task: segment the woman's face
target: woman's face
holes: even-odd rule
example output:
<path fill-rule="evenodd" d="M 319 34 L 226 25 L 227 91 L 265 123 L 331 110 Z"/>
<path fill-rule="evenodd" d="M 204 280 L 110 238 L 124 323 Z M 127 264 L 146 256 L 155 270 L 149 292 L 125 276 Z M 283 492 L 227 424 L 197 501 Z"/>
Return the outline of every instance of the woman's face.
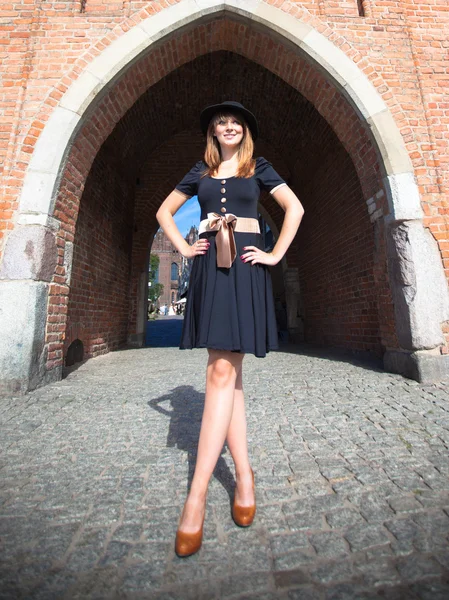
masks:
<path fill-rule="evenodd" d="M 244 133 L 242 122 L 236 115 L 228 115 L 224 117 L 221 117 L 215 126 L 215 135 L 220 145 L 226 147 L 231 147 L 238 146 L 242 141 Z"/>

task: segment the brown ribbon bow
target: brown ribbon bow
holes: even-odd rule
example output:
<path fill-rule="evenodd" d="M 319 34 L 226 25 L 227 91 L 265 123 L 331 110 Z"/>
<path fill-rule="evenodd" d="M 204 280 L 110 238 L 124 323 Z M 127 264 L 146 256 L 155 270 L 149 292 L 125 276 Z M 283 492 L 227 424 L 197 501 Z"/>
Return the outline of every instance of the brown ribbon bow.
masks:
<path fill-rule="evenodd" d="M 209 226 L 209 230 L 215 230 L 218 232 L 216 236 L 217 258 L 217 266 L 220 268 L 230 268 L 236 256 L 236 248 L 234 235 L 234 231 L 237 221 L 237 217 L 233 214 L 220 215 L 216 213 L 208 213 Z"/>

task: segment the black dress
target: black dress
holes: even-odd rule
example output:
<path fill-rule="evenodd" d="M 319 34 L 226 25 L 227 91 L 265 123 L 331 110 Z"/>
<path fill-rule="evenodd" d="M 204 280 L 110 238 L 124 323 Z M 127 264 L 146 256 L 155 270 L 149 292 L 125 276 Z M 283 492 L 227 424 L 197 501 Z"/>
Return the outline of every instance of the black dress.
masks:
<path fill-rule="evenodd" d="M 215 231 L 201 233 L 200 238 L 208 238 L 211 244 L 205 255 L 197 255 L 192 264 L 180 349 L 203 348 L 218 349 L 253 354 L 257 357 L 264 357 L 268 351 L 279 348 L 271 279 L 269 269 L 266 265 L 245 263 L 240 259 L 244 246 L 253 245 L 263 249 L 261 234 L 254 233 L 234 232 L 237 254 L 231 268 L 218 268 L 216 262 Z M 226 177 L 218 178 L 207 176 L 200 178 L 207 166 L 200 160 L 175 188 L 188 196 L 197 195 L 201 210 L 201 220 L 206 219 L 209 212 L 223 213 L 222 208 L 238 217 L 249 217 L 258 219 L 258 201 L 261 190 L 271 191 L 285 183 L 265 158 L 259 157 L 256 161 L 255 175 L 249 178 Z"/>

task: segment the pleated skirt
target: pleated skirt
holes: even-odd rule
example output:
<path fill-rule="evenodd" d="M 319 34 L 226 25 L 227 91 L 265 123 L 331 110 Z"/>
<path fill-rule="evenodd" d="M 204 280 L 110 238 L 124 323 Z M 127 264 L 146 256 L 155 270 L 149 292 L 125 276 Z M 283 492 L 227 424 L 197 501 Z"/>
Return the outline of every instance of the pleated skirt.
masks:
<path fill-rule="evenodd" d="M 271 278 L 269 268 L 265 265 L 245 263 L 240 259 L 244 246 L 252 245 L 262 248 L 262 238 L 261 234 L 235 232 L 237 252 L 236 258 L 230 269 L 216 267 L 216 257 L 215 232 L 205 232 L 200 237 L 209 239 L 210 247 L 205 255 L 195 256 L 192 266 L 180 345 L 180 349 L 205 348 L 253 354 L 257 357 L 264 357 L 268 351 L 278 349 L 278 337 Z"/>

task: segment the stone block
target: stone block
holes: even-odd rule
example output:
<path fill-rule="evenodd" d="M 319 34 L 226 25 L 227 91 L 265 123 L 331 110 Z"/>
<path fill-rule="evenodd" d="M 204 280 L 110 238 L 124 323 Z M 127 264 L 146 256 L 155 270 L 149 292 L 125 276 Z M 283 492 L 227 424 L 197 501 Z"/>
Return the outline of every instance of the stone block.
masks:
<path fill-rule="evenodd" d="M 258 11 L 263 3 L 261 0 L 225 0 L 224 4 L 225 4 L 226 9 L 231 10 L 236 13 L 244 15 L 248 18 L 252 18 L 254 14 Z"/>
<path fill-rule="evenodd" d="M 60 102 L 59 106 L 68 110 L 81 116 L 103 87 L 102 82 L 95 76 L 87 71 L 84 71 L 73 83 L 64 95 Z"/>
<path fill-rule="evenodd" d="M 422 208 L 418 189 L 412 172 L 390 174 L 384 180 L 390 212 L 385 221 L 392 221 L 422 219 L 424 215 Z"/>
<path fill-rule="evenodd" d="M 296 46 L 313 30 L 310 25 L 292 17 L 286 13 L 277 9 L 265 2 L 261 2 L 253 8 L 254 12 L 252 16 L 253 20 L 262 24 L 277 32 L 292 42 Z M 239 4 L 247 4 L 242 2 Z"/>
<path fill-rule="evenodd" d="M 386 106 L 382 98 L 367 77 L 360 71 L 359 76 L 351 79 L 344 85 L 347 94 L 352 100 L 354 102 L 359 113 L 366 119 L 385 110 Z"/>
<path fill-rule="evenodd" d="M 449 319 L 449 300 L 448 287 L 437 242 L 423 225 L 421 221 L 409 221 L 391 224 L 387 240 L 388 266 L 395 309 L 396 329 L 401 349 L 412 351 L 434 348 L 444 342 L 441 323 Z M 426 369 L 429 361 L 421 361 L 422 368 Z"/>
<path fill-rule="evenodd" d="M 0 286 L 0 318 L 2 333 L 0 337 L 0 393 L 5 394 L 22 393 L 38 386 L 42 382 L 45 372 L 45 355 L 44 348 L 48 293 L 48 284 L 42 282 L 20 281 L 1 281 Z"/>
<path fill-rule="evenodd" d="M 0 267 L 0 279 L 18 280 L 29 279 L 49 282 L 53 276 L 57 261 L 57 248 L 54 234 L 47 228 L 37 225 L 17 227 L 10 234 L 7 240 L 3 260 Z"/>
<path fill-rule="evenodd" d="M 96 78 L 106 84 L 108 83 L 125 68 L 129 68 L 139 56 L 151 43 L 148 33 L 144 30 L 143 23 L 150 21 L 156 17 L 151 17 L 139 25 L 131 29 L 116 39 L 95 58 L 87 67 L 87 71 Z"/>
<path fill-rule="evenodd" d="M 81 117 L 72 111 L 58 106 L 52 113 L 45 127 L 38 138 L 35 149 L 33 153 L 30 165 L 30 169 L 36 172 L 45 173 L 59 174 L 64 158 Z M 44 212 L 51 212 L 47 210 Z"/>
<path fill-rule="evenodd" d="M 410 582 L 418 581 L 424 578 L 431 577 L 437 577 L 441 576 L 442 570 L 440 566 L 433 557 L 424 556 L 417 554 L 413 554 L 409 556 L 399 558 L 396 564 L 397 569 L 402 578 Z"/>
<path fill-rule="evenodd" d="M 37 214 L 41 223 L 42 220 L 40 215 L 48 215 L 51 209 L 50 205 L 57 178 L 55 173 L 38 172 L 30 169 L 27 172 L 20 198 L 19 209 L 21 213 L 28 213 Z"/>
<path fill-rule="evenodd" d="M 64 249 L 64 265 L 66 272 L 66 282 L 68 286 L 70 286 L 71 280 L 72 269 L 73 259 L 73 242 L 66 241 Z"/>
<path fill-rule="evenodd" d="M 356 64 L 350 59 L 337 47 L 323 35 L 313 29 L 304 38 L 301 45 L 308 54 L 331 75 L 340 86 L 345 86 L 348 82 L 360 77 L 361 73 Z M 373 93 L 377 93 L 373 87 Z"/>
<path fill-rule="evenodd" d="M 227 4 L 226 0 L 221 2 L 217 2 L 217 0 L 194 0 L 199 9 L 203 12 L 216 12 L 220 10 L 224 10 Z"/>
<path fill-rule="evenodd" d="M 366 550 L 372 547 L 385 545 L 389 544 L 389 539 L 384 529 L 376 525 L 368 525 L 364 524 L 362 525 L 355 525 L 347 530 L 344 535 L 350 546 L 352 552 L 357 552 Z"/>
<path fill-rule="evenodd" d="M 217 11 L 217 7 L 205 7 L 203 11 L 194 0 L 186 0 L 183 2 L 172 6 L 154 15 L 142 22 L 138 25 L 145 33 L 149 38 L 149 44 L 157 41 L 185 25 L 187 25 L 202 15 L 202 13 L 206 14 Z"/>
<path fill-rule="evenodd" d="M 426 351 L 409 352 L 393 351 L 390 350 L 385 353 L 383 359 L 385 371 L 401 374 L 405 377 L 415 380 L 421 383 L 433 383 L 449 379 L 449 355 L 434 354 Z"/>
<path fill-rule="evenodd" d="M 411 160 L 406 150 L 403 138 L 394 119 L 389 110 L 385 110 L 374 114 L 367 118 L 367 122 L 372 131 L 383 160 L 387 175 L 402 173 L 412 173 L 413 171 Z"/>
<path fill-rule="evenodd" d="M 17 225 L 40 225 L 47 226 L 51 223 L 52 219 L 47 213 L 40 213 L 22 212 L 17 214 Z"/>

